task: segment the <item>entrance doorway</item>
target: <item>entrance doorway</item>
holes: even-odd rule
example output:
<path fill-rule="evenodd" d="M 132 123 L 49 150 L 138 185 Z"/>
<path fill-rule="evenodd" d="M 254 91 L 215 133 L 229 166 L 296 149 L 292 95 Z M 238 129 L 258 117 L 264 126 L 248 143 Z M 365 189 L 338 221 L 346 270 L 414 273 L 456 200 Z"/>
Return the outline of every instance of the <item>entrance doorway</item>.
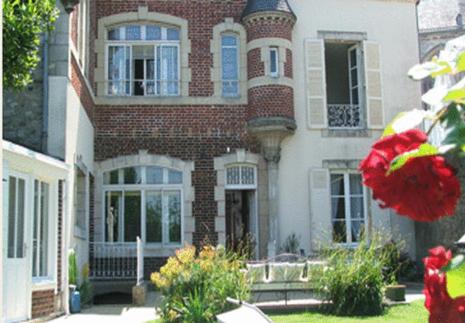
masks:
<path fill-rule="evenodd" d="M 245 253 L 251 257 L 253 257 L 256 252 L 258 237 L 257 238 L 256 197 L 256 190 L 226 190 L 226 247 L 230 250 Z"/>

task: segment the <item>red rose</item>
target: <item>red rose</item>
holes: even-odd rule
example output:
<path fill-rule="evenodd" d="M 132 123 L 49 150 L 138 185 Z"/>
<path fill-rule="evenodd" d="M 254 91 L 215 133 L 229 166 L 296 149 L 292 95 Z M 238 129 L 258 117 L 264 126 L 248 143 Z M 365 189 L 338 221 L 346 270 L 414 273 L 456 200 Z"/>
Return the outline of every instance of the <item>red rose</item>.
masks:
<path fill-rule="evenodd" d="M 465 323 L 465 296 L 452 299 L 447 292 L 446 283 L 446 274 L 440 271 L 443 267 L 447 265 L 452 258 L 452 254 L 450 250 L 446 251 L 444 247 L 437 247 L 429 251 L 430 256 L 423 260 L 425 267 L 424 282 L 425 306 L 428 310 L 430 314 L 429 321 L 431 323 L 443 323 L 448 322 L 461 323 Z"/>
<path fill-rule="evenodd" d="M 384 137 L 374 144 L 370 153 L 360 164 L 360 169 L 362 173 L 365 185 L 372 189 L 374 198 L 381 202 L 380 206 L 384 208 L 388 207 L 394 209 L 398 214 L 407 216 L 416 221 L 434 221 L 441 217 L 453 215 L 460 195 L 460 184 L 452 168 L 446 164 L 445 159 L 440 156 L 427 156 L 409 159 L 403 167 L 387 175 L 391 162 L 398 156 L 406 152 L 414 150 L 427 141 L 427 137 L 425 133 L 417 129 L 413 129 L 402 133 Z"/>

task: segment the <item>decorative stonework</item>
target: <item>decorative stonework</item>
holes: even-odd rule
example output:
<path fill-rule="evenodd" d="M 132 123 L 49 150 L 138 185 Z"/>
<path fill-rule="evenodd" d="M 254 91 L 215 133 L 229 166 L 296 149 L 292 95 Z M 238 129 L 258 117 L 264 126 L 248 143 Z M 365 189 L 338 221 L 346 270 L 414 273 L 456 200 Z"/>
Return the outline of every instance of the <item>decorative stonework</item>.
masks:
<path fill-rule="evenodd" d="M 138 155 L 121 156 L 116 158 L 106 160 L 95 164 L 96 175 L 95 180 L 96 180 L 95 201 L 95 214 L 94 223 L 95 227 L 94 238 L 96 242 L 104 241 L 102 225 L 104 227 L 103 203 L 104 199 L 103 194 L 103 174 L 108 171 L 127 167 L 138 166 L 158 166 L 177 170 L 183 172 L 183 191 L 184 205 L 183 226 L 184 232 L 183 239 L 183 243 L 193 244 L 193 234 L 195 231 L 195 219 L 192 212 L 192 203 L 195 199 L 195 193 L 192 184 L 191 174 L 194 169 L 194 162 L 190 162 L 166 156 L 150 154 L 145 150 L 140 150 Z M 168 256 L 171 254 L 162 250 L 152 249 L 148 256 Z"/>

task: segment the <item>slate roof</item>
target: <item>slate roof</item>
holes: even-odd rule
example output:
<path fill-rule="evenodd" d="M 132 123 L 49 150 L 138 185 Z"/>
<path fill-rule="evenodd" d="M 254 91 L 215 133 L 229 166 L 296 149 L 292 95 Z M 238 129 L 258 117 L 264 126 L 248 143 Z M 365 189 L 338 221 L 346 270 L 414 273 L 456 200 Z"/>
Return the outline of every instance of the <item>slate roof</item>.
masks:
<path fill-rule="evenodd" d="M 287 0 L 248 0 L 247 4 L 242 14 L 243 18 L 249 15 L 254 13 L 268 11 L 272 11 L 287 12 L 295 17 L 295 15 Z"/>

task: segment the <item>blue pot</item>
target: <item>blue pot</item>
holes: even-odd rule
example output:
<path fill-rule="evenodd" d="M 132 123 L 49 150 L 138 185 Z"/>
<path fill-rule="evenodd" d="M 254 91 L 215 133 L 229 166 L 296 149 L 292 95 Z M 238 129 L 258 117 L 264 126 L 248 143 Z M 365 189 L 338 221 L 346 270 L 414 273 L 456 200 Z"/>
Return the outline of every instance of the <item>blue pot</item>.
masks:
<path fill-rule="evenodd" d="M 81 311 L 81 304 L 80 295 L 79 291 L 73 291 L 70 296 L 70 312 L 74 314 L 75 313 L 80 313 Z"/>

